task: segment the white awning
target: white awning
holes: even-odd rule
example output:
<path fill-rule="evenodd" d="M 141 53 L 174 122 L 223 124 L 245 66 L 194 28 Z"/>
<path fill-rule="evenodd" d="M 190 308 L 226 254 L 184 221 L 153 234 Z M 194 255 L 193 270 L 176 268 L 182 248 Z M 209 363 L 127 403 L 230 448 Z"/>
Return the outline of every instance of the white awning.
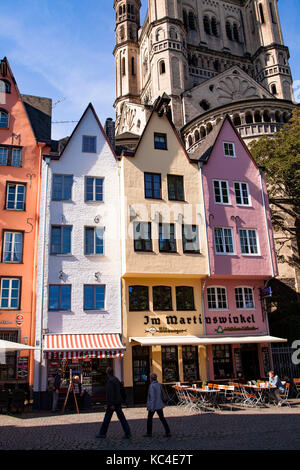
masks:
<path fill-rule="evenodd" d="M 165 345 L 165 346 L 172 345 L 202 345 L 225 344 L 232 344 L 255 343 L 272 343 L 287 342 L 287 339 L 280 338 L 267 335 L 264 336 L 243 336 L 242 337 L 236 336 L 226 337 L 228 336 L 217 336 L 219 337 L 211 336 L 200 337 L 194 336 L 167 336 L 130 337 L 129 340 L 130 342 L 134 341 L 139 343 L 144 346 Z"/>
<path fill-rule="evenodd" d="M 0 340 L 0 351 L 14 351 L 27 350 L 31 350 L 38 349 L 24 344 L 22 344 L 4 340 Z"/>

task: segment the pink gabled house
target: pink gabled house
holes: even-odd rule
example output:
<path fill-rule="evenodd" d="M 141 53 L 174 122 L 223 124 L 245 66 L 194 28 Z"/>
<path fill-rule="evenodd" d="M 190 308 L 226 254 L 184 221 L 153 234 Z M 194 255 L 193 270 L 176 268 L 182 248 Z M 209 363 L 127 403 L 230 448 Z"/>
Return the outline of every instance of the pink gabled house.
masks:
<path fill-rule="evenodd" d="M 266 376 L 272 363 L 270 343 L 284 340 L 270 337 L 267 317 L 264 306 L 263 290 L 267 288 L 269 280 L 277 276 L 278 272 L 267 191 L 263 173 L 256 163 L 228 116 L 226 116 L 213 130 L 199 147 L 200 153 L 199 165 L 201 170 L 205 207 L 208 249 L 209 255 L 209 277 L 204 288 L 204 310 L 206 335 L 212 339 L 211 344 L 207 348 L 210 380 L 219 380 L 233 378 L 244 380 L 258 379 Z"/>

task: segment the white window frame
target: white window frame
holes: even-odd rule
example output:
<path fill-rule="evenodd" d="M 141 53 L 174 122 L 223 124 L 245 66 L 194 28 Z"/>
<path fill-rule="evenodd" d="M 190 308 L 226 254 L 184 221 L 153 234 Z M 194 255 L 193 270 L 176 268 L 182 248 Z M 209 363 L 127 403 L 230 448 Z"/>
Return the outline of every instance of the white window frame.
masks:
<path fill-rule="evenodd" d="M 104 227 L 85 226 L 84 229 L 84 252 L 85 256 L 98 256 L 102 257 L 105 256 L 105 227 Z M 93 241 L 93 253 L 86 253 L 86 231 L 88 230 L 93 230 L 93 236 L 94 234 Z M 101 231 L 102 233 L 103 253 L 96 253 L 96 236 L 97 230 Z"/>
<path fill-rule="evenodd" d="M 256 229 L 252 229 L 242 228 L 243 229 L 239 229 L 239 231 L 240 247 L 242 256 L 260 256 L 260 249 L 257 231 Z M 242 252 L 241 233 L 242 231 L 246 232 L 246 236 L 248 248 L 250 249 L 251 245 L 250 244 L 250 239 L 249 232 L 252 231 L 255 233 L 256 244 L 257 248 L 257 252 L 255 253 L 244 253 Z"/>
<path fill-rule="evenodd" d="M 235 289 L 235 295 L 236 309 L 239 310 L 256 310 L 254 298 L 253 288 L 248 286 L 236 286 Z M 254 307 L 246 307 L 245 294 L 245 289 L 250 289 L 251 291 L 253 306 Z M 236 293 L 236 289 L 242 289 L 243 303 L 243 307 L 238 307 L 237 304 Z"/>
<path fill-rule="evenodd" d="M 249 186 L 248 183 L 241 181 L 234 181 L 234 190 L 236 205 L 245 207 L 249 207 L 252 206 L 251 198 L 249 190 Z M 235 185 L 238 184 L 239 186 L 239 190 L 241 195 L 241 199 L 243 202 L 243 195 L 242 186 L 243 184 L 246 185 L 247 190 L 248 204 L 243 203 L 245 202 L 238 203 L 237 200 L 236 190 Z"/>
<path fill-rule="evenodd" d="M 231 205 L 230 195 L 229 188 L 229 184 L 227 180 L 222 180 L 214 179 L 213 181 L 214 199 L 215 204 L 224 205 Z M 222 183 L 226 183 L 226 187 L 228 202 L 224 202 L 223 197 L 222 187 Z M 218 202 L 216 200 L 215 183 L 218 183 L 220 194 L 221 200 L 222 201 Z"/>
<path fill-rule="evenodd" d="M 20 278 L 3 277 L 2 279 L 1 277 L 1 289 L 0 304 L 0 308 L 4 310 L 19 310 L 20 308 L 20 298 L 21 282 Z M 18 303 L 17 307 L 12 307 L 11 304 L 12 297 L 11 296 L 12 286 L 12 282 L 14 281 L 17 280 L 18 282 Z M 9 282 L 9 287 L 8 306 L 3 308 L 2 303 L 3 282 L 4 281 L 5 281 L 8 280 Z"/>
<path fill-rule="evenodd" d="M 223 142 L 223 146 L 224 156 L 229 158 L 236 158 L 235 145 L 233 142 Z M 233 155 L 226 155 L 225 145 L 232 145 L 233 153 Z"/>
<path fill-rule="evenodd" d="M 23 250 L 24 236 L 23 232 L 19 231 L 12 231 L 6 230 L 4 231 L 3 242 L 3 251 L 2 262 L 6 264 L 11 264 L 9 263 L 16 264 L 21 264 L 23 259 Z M 16 235 L 21 235 L 22 239 L 21 248 L 22 246 L 21 255 L 21 261 L 15 261 L 13 260 L 15 249 L 15 241 Z M 7 234 L 8 235 L 12 235 L 12 239 L 11 243 L 12 247 L 10 252 L 5 251 L 6 239 Z M 5 260 L 5 256 L 6 252 L 10 254 L 10 259 L 9 261 Z"/>
<path fill-rule="evenodd" d="M 235 253 L 235 246 L 233 233 L 233 229 L 230 227 L 214 227 L 214 237 L 215 253 L 219 255 L 234 255 Z M 218 229 L 222 230 L 222 243 L 225 249 L 225 241 L 224 230 L 230 230 L 231 232 L 232 243 L 233 251 L 231 252 L 221 252 L 217 251 L 217 245 L 216 243 L 215 230 Z"/>
<path fill-rule="evenodd" d="M 5 205 L 6 210 L 25 211 L 26 193 L 26 184 L 22 183 L 9 183 L 7 184 L 6 197 L 6 207 Z M 23 208 L 20 209 L 16 207 L 17 203 L 18 186 L 19 187 L 24 187 L 24 193 Z M 11 187 L 14 186 L 16 187 L 15 194 L 14 204 L 14 208 L 9 208 L 8 206 L 8 202 L 9 188 Z"/>
<path fill-rule="evenodd" d="M 102 176 L 98 176 L 86 175 L 85 178 L 85 189 L 84 199 L 85 203 L 90 204 L 103 204 L 105 201 L 105 178 Z M 93 200 L 87 200 L 87 180 L 88 178 L 93 179 Z M 96 181 L 97 179 L 102 180 L 102 200 L 96 200 Z"/>
<path fill-rule="evenodd" d="M 207 301 L 208 309 L 214 311 L 223 311 L 228 310 L 228 304 L 227 291 L 226 287 L 222 286 L 208 286 L 207 289 Z M 217 289 L 222 289 L 225 291 L 226 307 L 223 307 L 223 308 L 219 306 L 217 291 Z M 214 293 L 216 300 L 217 307 L 216 308 L 210 307 L 209 306 L 208 290 L 210 289 L 214 289 Z"/>

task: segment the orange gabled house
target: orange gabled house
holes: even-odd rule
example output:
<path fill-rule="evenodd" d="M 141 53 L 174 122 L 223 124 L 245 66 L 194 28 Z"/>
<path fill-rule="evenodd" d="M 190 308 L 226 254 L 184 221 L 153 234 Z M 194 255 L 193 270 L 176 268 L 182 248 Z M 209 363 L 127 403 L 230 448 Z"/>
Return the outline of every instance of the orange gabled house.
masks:
<path fill-rule="evenodd" d="M 35 318 L 37 250 L 39 223 L 39 215 L 41 180 L 41 154 L 49 153 L 51 144 L 51 112 L 52 104 L 50 99 L 25 95 L 21 95 L 7 59 L 5 57 L 0 63 L 0 339 L 12 341 L 35 347 Z M 7 352 L 0 362 L 0 387 L 12 390 L 16 384 L 29 390 L 33 383 L 33 351 Z"/>

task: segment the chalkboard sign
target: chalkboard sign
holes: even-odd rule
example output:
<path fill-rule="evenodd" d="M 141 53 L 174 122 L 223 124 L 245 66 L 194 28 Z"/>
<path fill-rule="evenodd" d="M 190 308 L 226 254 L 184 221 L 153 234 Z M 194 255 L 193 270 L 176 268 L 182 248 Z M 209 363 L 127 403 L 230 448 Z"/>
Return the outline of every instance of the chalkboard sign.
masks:
<path fill-rule="evenodd" d="M 19 357 L 18 360 L 18 379 L 27 379 L 28 375 L 28 357 Z"/>

